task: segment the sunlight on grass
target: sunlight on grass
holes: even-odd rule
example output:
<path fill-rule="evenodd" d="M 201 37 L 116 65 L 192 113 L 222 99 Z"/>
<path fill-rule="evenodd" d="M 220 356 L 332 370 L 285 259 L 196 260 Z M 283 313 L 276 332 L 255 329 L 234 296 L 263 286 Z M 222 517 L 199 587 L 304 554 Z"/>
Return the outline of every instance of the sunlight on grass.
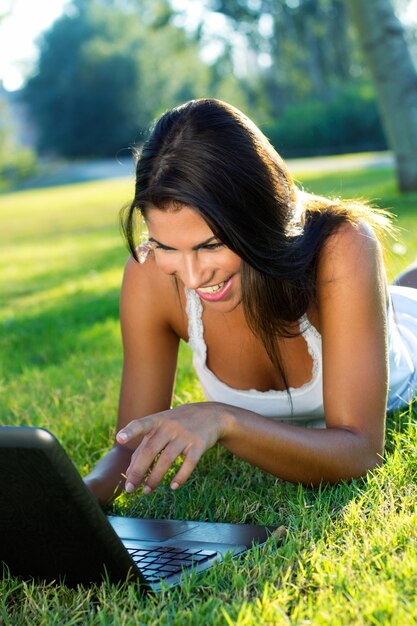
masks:
<path fill-rule="evenodd" d="M 87 275 L 76 280 L 71 279 L 60 285 L 49 289 L 45 288 L 35 292 L 24 286 L 22 288 L 22 292 L 16 294 L 14 299 L 10 303 L 11 307 L 15 307 L 15 312 L 21 309 L 27 313 L 30 309 L 32 313 L 40 308 L 49 308 L 59 306 L 60 302 L 65 300 L 69 297 L 83 293 L 87 293 L 98 296 L 105 293 L 110 289 L 119 289 L 121 280 L 121 274 L 120 270 L 115 269 L 104 272 L 98 272 L 92 269 L 88 271 Z M 35 272 L 32 276 L 32 281 L 37 279 L 43 282 L 44 277 L 42 272 Z M 12 308 L 5 309 L 6 313 L 12 311 Z M 27 283 L 31 282 L 28 277 Z"/>

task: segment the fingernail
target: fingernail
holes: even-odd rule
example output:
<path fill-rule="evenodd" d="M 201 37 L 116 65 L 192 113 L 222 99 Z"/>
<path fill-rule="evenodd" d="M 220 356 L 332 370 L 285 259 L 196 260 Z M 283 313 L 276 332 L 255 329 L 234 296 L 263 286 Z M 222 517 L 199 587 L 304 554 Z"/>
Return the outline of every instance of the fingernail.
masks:
<path fill-rule="evenodd" d="M 171 489 L 174 490 L 178 489 L 179 488 L 179 484 L 175 481 L 171 483 Z"/>
<path fill-rule="evenodd" d="M 133 493 L 135 491 L 135 487 L 131 482 L 127 482 L 125 485 L 125 491 L 128 493 Z"/>
<path fill-rule="evenodd" d="M 121 442 L 125 442 L 129 439 L 128 438 L 127 434 L 123 432 L 118 432 L 116 436 L 117 440 Z"/>
<path fill-rule="evenodd" d="M 150 486 L 149 485 L 145 485 L 143 488 L 143 493 L 146 495 L 150 494 L 152 490 Z"/>

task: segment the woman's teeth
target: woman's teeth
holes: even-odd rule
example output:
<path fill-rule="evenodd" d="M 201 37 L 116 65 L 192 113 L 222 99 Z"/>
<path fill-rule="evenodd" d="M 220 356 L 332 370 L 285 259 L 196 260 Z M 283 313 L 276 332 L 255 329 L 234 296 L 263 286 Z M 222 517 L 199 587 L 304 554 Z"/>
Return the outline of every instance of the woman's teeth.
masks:
<path fill-rule="evenodd" d="M 210 286 L 206 287 L 201 287 L 197 290 L 203 293 L 213 294 L 222 289 L 226 282 L 226 280 L 215 285 Z"/>

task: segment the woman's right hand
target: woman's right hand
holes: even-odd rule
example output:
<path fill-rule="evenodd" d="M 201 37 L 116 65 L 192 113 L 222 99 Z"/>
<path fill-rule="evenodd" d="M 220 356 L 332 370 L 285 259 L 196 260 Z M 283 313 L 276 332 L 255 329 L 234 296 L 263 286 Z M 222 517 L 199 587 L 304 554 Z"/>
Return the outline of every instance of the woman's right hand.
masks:
<path fill-rule="evenodd" d="M 183 405 L 132 421 L 116 434 L 116 439 L 123 446 L 139 439 L 140 443 L 134 452 L 126 472 L 126 491 L 131 494 L 140 484 L 144 482 L 144 493 L 149 493 L 157 487 L 178 457 L 183 457 L 182 465 L 171 481 L 171 488 L 176 489 L 184 484 L 205 452 L 221 439 L 227 428 L 229 407 L 221 403 L 209 402 L 202 402 Z"/>

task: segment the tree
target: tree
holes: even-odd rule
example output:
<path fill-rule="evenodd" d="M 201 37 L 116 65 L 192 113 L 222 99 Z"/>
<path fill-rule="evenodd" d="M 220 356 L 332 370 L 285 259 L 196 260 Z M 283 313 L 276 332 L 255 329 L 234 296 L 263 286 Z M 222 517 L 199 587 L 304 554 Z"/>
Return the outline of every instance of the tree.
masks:
<path fill-rule="evenodd" d="M 29 148 L 20 145 L 16 135 L 16 130 L 13 123 L 13 118 L 10 106 L 10 95 L 4 89 L 0 81 L 0 190 L 19 184 L 35 173 L 37 165 L 35 153 Z"/>
<path fill-rule="evenodd" d="M 417 190 L 417 73 L 405 37 L 404 28 L 395 13 L 391 0 L 375 0 L 364 2 L 360 0 L 347 0 L 359 37 L 366 60 L 373 78 L 381 115 L 389 144 L 395 155 L 399 186 L 402 191 Z"/>
<path fill-rule="evenodd" d="M 345 0 L 238 0 L 205 0 L 206 9 L 225 15 L 232 31 L 238 31 L 246 41 L 254 72 L 244 78 L 251 81 L 249 91 L 256 120 L 283 156 L 299 156 L 359 150 L 382 149 L 386 146 L 369 75 L 363 66 L 355 29 L 349 17 Z"/>
<path fill-rule="evenodd" d="M 345 0 L 283 0 L 279 2 L 272 0 L 239 0 L 206 0 L 206 4 L 211 10 L 224 14 L 233 24 L 234 29 L 238 30 L 246 39 L 249 47 L 259 61 L 269 58 L 271 63 L 266 67 L 261 64 L 258 69 L 259 74 L 269 92 L 271 105 L 275 115 L 291 105 L 307 98 L 331 99 L 340 85 L 352 79 L 351 69 L 355 61 L 355 48 L 352 42 L 352 31 L 346 13 Z"/>
<path fill-rule="evenodd" d="M 41 41 L 39 61 L 36 74 L 29 80 L 25 89 L 25 96 L 39 130 L 41 151 L 70 157 L 113 156 L 121 149 L 128 148 L 139 139 L 153 118 L 166 109 L 192 98 L 208 94 L 212 76 L 209 69 L 199 58 L 198 41 L 174 23 L 175 14 L 166 0 L 73 0 L 62 17 L 56 21 Z"/>
<path fill-rule="evenodd" d="M 136 121 L 135 112 L 137 84 L 139 79 L 139 73 L 133 52 L 138 43 L 132 36 L 129 18 L 110 7 L 80 0 L 73 3 L 73 10 L 56 21 L 41 41 L 39 62 L 36 74 L 29 80 L 24 90 L 24 95 L 39 131 L 39 147 L 42 152 L 61 154 L 65 156 L 107 156 L 132 140 Z"/>

